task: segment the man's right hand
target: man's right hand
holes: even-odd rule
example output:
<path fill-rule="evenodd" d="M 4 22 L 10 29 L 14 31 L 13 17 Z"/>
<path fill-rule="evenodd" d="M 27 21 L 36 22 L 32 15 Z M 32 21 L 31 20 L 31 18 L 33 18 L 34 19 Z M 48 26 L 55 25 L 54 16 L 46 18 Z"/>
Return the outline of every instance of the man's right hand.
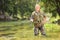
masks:
<path fill-rule="evenodd" d="M 31 22 L 33 22 L 33 19 L 30 19 Z"/>

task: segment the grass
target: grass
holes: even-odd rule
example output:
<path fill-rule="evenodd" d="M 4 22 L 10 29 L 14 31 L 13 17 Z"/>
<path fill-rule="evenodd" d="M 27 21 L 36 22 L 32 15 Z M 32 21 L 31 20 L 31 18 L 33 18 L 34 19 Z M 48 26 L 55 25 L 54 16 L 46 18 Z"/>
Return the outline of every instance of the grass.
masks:
<path fill-rule="evenodd" d="M 33 23 L 32 23 L 27 20 L 23 21 L 17 21 L 5 22 L 0 22 L 0 40 L 60 40 L 60 26 L 59 25 L 50 23 L 50 24 L 47 23 L 43 26 L 45 26 L 45 30 L 47 35 L 47 37 L 45 37 L 40 34 L 38 36 L 34 36 L 34 31 L 33 30 L 34 28 Z"/>

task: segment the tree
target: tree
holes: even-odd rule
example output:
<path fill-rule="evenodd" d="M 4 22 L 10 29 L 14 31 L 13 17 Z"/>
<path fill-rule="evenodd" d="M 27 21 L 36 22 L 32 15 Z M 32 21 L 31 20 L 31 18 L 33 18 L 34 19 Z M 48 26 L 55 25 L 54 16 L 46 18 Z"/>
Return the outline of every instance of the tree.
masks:
<path fill-rule="evenodd" d="M 22 14 L 20 14 L 23 19 L 24 14 L 25 14 L 30 15 L 33 10 L 34 10 L 34 6 L 36 3 L 36 1 L 32 0 L 20 0 L 19 5 L 19 9 L 21 13 Z M 28 14 L 27 13 L 28 11 Z"/>
<path fill-rule="evenodd" d="M 53 14 L 51 15 L 56 17 L 57 12 L 58 13 L 60 17 L 60 0 L 41 0 L 45 3 L 46 11 L 50 10 L 48 11 L 52 13 Z"/>

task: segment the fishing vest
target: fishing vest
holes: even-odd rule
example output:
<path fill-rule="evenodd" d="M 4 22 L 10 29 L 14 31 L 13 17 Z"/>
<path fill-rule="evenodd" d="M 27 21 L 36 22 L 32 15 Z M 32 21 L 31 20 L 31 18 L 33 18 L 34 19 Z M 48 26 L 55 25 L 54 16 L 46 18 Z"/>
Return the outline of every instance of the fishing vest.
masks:
<path fill-rule="evenodd" d="M 41 23 L 44 17 L 43 13 L 39 12 L 35 12 L 35 10 L 32 14 L 33 22 L 35 26 L 38 26 L 43 25 Z"/>

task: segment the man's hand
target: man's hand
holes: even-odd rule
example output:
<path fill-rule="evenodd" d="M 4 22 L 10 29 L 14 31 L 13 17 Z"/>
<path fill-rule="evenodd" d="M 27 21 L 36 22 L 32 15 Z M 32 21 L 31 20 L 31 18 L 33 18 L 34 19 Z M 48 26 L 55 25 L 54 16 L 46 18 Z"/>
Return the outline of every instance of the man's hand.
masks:
<path fill-rule="evenodd" d="M 50 18 L 48 17 L 44 17 L 46 18 L 43 18 L 42 24 L 44 24 L 48 22 Z"/>
<path fill-rule="evenodd" d="M 42 24 L 45 24 L 47 21 L 45 16 L 42 21 Z"/>
<path fill-rule="evenodd" d="M 30 19 L 31 22 L 33 22 L 33 19 Z"/>

